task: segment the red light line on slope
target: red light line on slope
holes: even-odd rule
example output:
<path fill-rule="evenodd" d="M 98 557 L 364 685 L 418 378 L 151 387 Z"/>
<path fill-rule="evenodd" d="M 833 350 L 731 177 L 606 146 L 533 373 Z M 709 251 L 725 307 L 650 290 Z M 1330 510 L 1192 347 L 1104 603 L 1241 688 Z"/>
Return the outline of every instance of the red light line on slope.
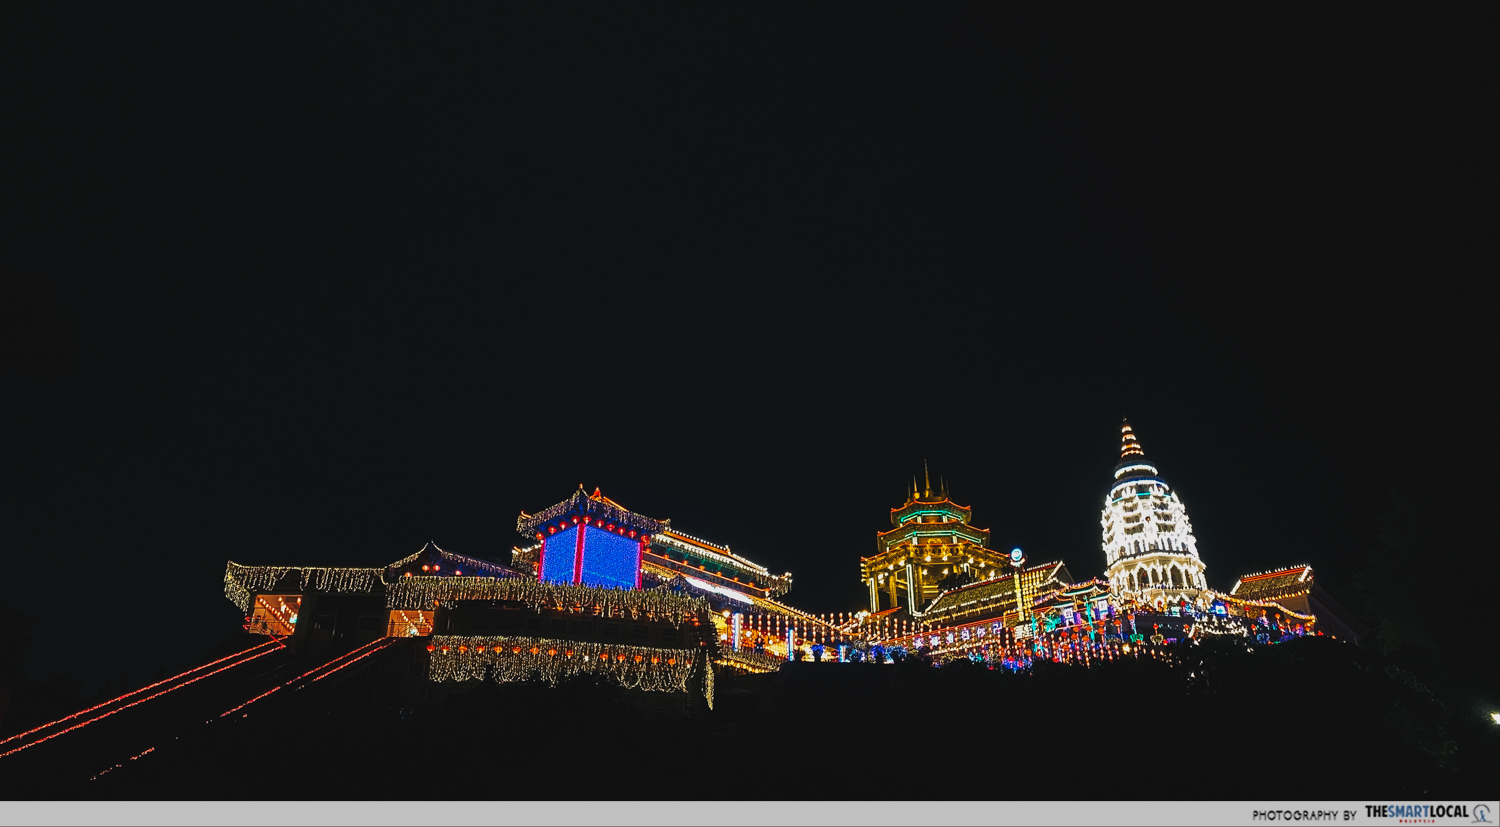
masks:
<path fill-rule="evenodd" d="M 199 676 L 190 680 L 140 699 L 131 703 L 89 719 L 57 732 L 0 754 L 2 758 L 93 723 L 162 695 L 175 691 L 203 679 L 269 654 L 273 653 L 279 649 L 271 649 L 260 653 Z"/>
<path fill-rule="evenodd" d="M 355 655 L 364 650 L 391 639 L 385 638 L 372 642 L 317 666 L 300 675 L 289 680 L 284 683 L 256 696 L 233 708 L 221 713 L 220 718 L 225 717 L 304 678 L 320 670 L 328 667 L 340 661 Z"/>
<path fill-rule="evenodd" d="M 314 678 L 312 682 L 320 680 L 356 662 L 379 652 L 388 647 L 388 644 L 377 648 L 346 662 L 327 672 Z M 298 687 L 299 690 L 305 687 Z"/>
<path fill-rule="evenodd" d="M 95 780 L 105 774 L 109 773 L 115 769 L 123 767 L 123 762 L 101 771 L 90 778 L 90 780 Z M 137 760 L 145 755 L 155 751 L 155 747 L 151 747 L 134 756 L 131 756 L 128 760 L 132 761 Z"/>
<path fill-rule="evenodd" d="M 65 717 L 4 739 L 0 741 L 1 745 L 75 718 L 156 687 L 230 659 L 238 657 L 274 643 L 280 646 L 280 640 L 273 638 L 272 640 L 194 668 L 125 694 Z"/>

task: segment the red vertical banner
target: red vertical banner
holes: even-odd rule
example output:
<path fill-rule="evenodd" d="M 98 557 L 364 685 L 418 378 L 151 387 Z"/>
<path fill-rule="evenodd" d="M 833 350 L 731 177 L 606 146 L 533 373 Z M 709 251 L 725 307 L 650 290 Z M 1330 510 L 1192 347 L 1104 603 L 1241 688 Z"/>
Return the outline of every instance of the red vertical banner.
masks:
<path fill-rule="evenodd" d="M 573 583 L 577 584 L 581 583 L 581 573 L 583 561 L 584 543 L 585 534 L 587 529 L 587 522 L 585 521 L 579 525 L 576 547 Z"/>

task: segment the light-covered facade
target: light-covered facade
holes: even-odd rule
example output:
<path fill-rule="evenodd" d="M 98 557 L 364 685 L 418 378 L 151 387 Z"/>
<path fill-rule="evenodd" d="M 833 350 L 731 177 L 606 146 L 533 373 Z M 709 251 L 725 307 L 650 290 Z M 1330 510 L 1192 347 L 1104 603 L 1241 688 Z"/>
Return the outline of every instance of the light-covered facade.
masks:
<path fill-rule="evenodd" d="M 1157 468 L 1147 461 L 1128 421 L 1122 424 L 1121 460 L 1114 469 L 1114 479 L 1106 493 L 1101 516 L 1102 547 L 1107 562 L 1106 577 L 1116 593 L 1132 596 L 1145 603 L 1174 602 L 1183 596 L 1192 601 L 1206 586 L 1203 563 L 1196 547 L 1196 541 L 1183 503 L 1160 476 Z"/>

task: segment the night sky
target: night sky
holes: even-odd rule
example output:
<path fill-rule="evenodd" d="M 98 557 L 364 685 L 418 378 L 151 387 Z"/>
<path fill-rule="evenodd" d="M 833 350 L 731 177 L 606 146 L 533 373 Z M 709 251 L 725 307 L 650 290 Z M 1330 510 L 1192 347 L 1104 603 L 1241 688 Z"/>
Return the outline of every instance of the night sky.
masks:
<path fill-rule="evenodd" d="M 1305 561 L 1345 600 L 1391 490 L 1441 489 L 1445 520 L 1493 508 L 1452 469 L 1483 469 L 1494 451 L 1478 434 L 1492 375 L 1494 240 L 1495 5 L 1090 11 L 1073 19 L 1020 17 L 1008 6 L 900 8 L 506 4 L 464 9 L 380 3 L 315 6 L 7 7 L 4 25 L 12 75 L 11 234 L 6 266 L 1 607 L 40 618 L 29 668 L 94 681 L 190 665 L 238 622 L 221 589 L 224 564 L 386 565 L 432 541 L 455 552 L 508 560 L 517 512 L 543 509 L 582 485 L 796 578 L 788 602 L 811 611 L 857 611 L 865 599 L 857 568 L 925 459 L 999 546 L 1022 545 L 1036 561 L 1063 559 L 1080 579 L 1102 573 L 1098 518 L 1127 414 L 1151 460 L 1186 503 L 1211 585 L 1228 590 L 1238 575 Z"/>

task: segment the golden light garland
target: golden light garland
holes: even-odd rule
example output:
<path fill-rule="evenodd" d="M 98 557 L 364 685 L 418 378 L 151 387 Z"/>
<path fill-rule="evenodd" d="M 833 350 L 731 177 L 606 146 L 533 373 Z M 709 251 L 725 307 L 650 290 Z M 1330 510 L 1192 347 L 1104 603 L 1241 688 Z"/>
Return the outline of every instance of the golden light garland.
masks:
<path fill-rule="evenodd" d="M 541 679 L 553 687 L 565 679 L 582 675 L 605 676 L 616 681 L 625 688 L 667 692 L 688 691 L 688 683 L 702 663 L 707 663 L 705 650 L 655 648 L 519 636 L 439 636 L 431 638 L 428 677 L 434 681 L 480 681 L 488 674 L 497 684 Z M 705 696 L 711 710 L 713 702 L 713 680 L 711 665 L 705 674 Z"/>
<path fill-rule="evenodd" d="M 386 586 L 386 607 L 393 610 L 430 610 L 435 606 L 451 606 L 455 601 L 478 600 L 501 600 L 521 602 L 535 610 L 592 611 L 597 608 L 605 616 L 619 615 L 638 620 L 645 616 L 679 626 L 710 611 L 706 598 L 653 590 L 627 590 L 544 582 L 520 578 L 499 579 L 483 577 L 457 576 L 448 577 L 414 576 L 402 578 Z"/>
<path fill-rule="evenodd" d="M 371 592 L 382 583 L 383 568 L 348 567 L 247 566 L 229 561 L 224 578 L 226 596 L 244 612 L 249 612 L 252 605 L 254 592 L 272 590 L 290 571 L 300 572 L 299 591 L 304 593 L 311 591 L 328 593 Z"/>
<path fill-rule="evenodd" d="M 786 657 L 770 654 L 758 653 L 752 650 L 742 648 L 737 651 L 727 647 L 723 647 L 717 659 L 721 663 L 734 667 L 748 668 L 753 671 L 774 671 L 780 668 L 786 661 Z"/>

